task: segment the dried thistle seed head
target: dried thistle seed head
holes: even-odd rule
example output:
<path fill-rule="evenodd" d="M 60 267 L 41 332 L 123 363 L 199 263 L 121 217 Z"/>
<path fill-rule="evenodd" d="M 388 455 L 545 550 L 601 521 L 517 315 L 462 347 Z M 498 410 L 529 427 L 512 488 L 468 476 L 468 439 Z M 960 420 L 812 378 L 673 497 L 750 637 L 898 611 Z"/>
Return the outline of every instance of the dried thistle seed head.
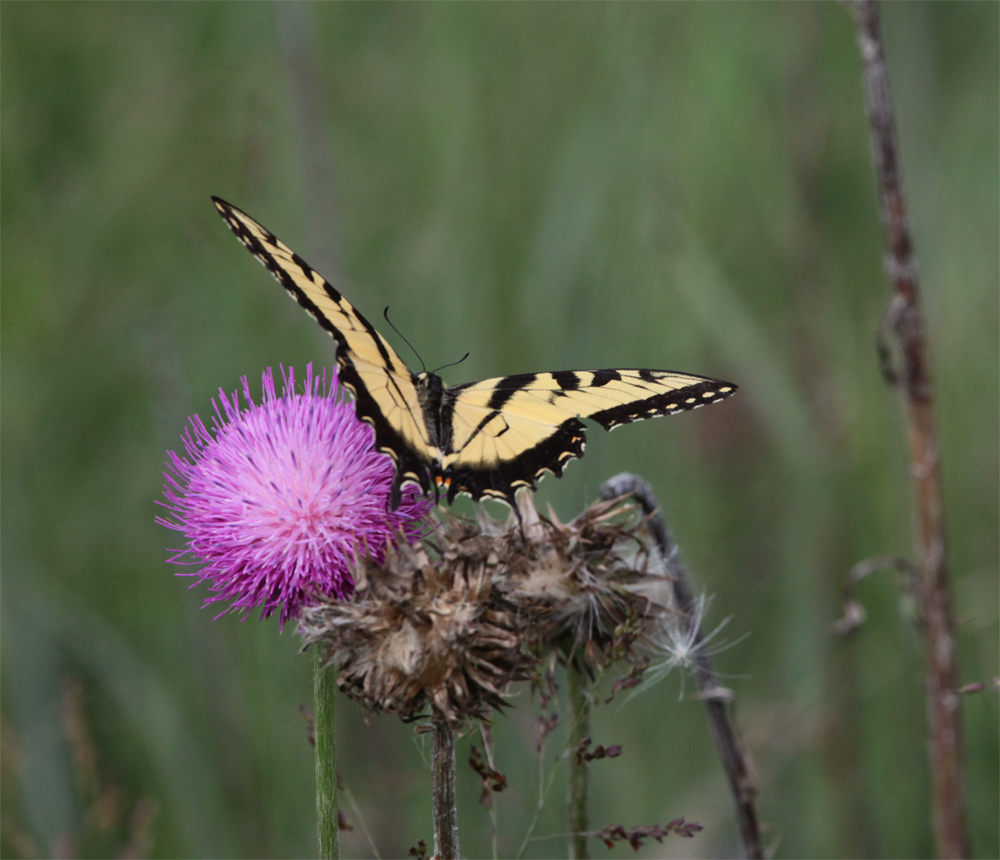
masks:
<path fill-rule="evenodd" d="M 430 542 L 434 557 L 424 548 L 404 544 L 387 552 L 383 564 L 367 561 L 359 564 L 355 574 L 357 588 L 364 596 L 352 603 L 328 599 L 303 611 L 299 629 L 306 645 L 325 645 L 340 668 L 339 687 L 370 710 L 384 710 L 408 720 L 426 716 L 457 726 L 469 718 L 482 718 L 488 708 L 501 709 L 509 682 L 528 678 L 534 662 L 523 647 L 526 619 L 498 588 L 499 558 L 491 542 L 468 525 L 449 519 Z"/>
<path fill-rule="evenodd" d="M 550 512 L 548 519 L 539 515 L 529 494 L 519 495 L 519 520 L 512 518 L 502 532 L 497 523 L 482 523 L 484 533 L 500 533 L 496 543 L 509 599 L 532 617 L 532 645 L 539 651 L 556 644 L 566 656 L 581 652 L 588 665 L 600 667 L 628 652 L 633 642 L 642 635 L 648 621 L 663 609 L 642 592 L 662 577 L 658 556 L 649 549 L 643 531 L 644 521 L 636 507 L 617 500 L 597 502 L 569 523 L 563 524 Z"/>

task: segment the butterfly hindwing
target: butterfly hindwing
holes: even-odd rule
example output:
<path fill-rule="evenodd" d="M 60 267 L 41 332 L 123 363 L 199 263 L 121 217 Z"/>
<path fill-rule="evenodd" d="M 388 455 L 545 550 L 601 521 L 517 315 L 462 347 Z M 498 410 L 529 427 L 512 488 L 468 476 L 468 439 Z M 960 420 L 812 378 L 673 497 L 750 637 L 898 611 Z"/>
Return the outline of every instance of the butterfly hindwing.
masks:
<path fill-rule="evenodd" d="M 431 479 L 426 467 L 427 459 L 436 456 L 437 450 L 430 441 L 413 374 L 382 336 L 336 289 L 271 232 L 237 208 L 218 198 L 212 197 L 217 209 L 235 234 L 251 252 L 336 341 L 339 378 L 354 393 L 358 415 L 374 427 L 377 448 L 394 459 L 396 467 L 396 493 L 403 483 L 416 483 L 426 492 L 431 491 Z"/>

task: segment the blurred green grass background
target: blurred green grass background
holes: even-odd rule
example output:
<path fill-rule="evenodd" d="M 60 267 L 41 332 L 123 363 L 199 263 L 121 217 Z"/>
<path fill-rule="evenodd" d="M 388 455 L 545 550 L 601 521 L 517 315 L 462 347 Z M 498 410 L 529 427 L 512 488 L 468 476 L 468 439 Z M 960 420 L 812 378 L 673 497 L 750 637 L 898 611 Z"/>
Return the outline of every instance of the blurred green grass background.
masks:
<path fill-rule="evenodd" d="M 431 368 L 472 353 L 449 382 L 535 370 L 614 366 L 664 367 L 734 380 L 742 391 L 724 405 L 607 434 L 594 427 L 585 459 L 542 483 L 537 500 L 572 518 L 618 470 L 637 471 L 651 480 L 698 586 L 713 595 L 709 626 L 731 616 L 726 636 L 751 635 L 716 659 L 739 698 L 738 720 L 755 760 L 760 813 L 778 857 L 919 857 L 932 855 L 920 640 L 906 616 L 898 580 L 884 573 L 861 587 L 869 622 L 846 642 L 830 635 L 847 569 L 869 555 L 912 553 L 909 489 L 901 409 L 878 375 L 873 336 L 888 296 L 853 23 L 844 4 L 6 3 L 2 6 L 2 350 L 3 376 L 2 855 L 113 856 L 129 841 L 128 816 L 144 798 L 159 805 L 148 849 L 154 857 L 286 857 L 315 855 L 312 756 L 298 705 L 311 703 L 311 667 L 292 630 L 201 609 L 206 586 L 189 591 L 164 559 L 179 537 L 154 524 L 166 448 L 176 448 L 187 417 L 267 366 L 333 363 L 331 343 L 236 242 L 208 201 L 214 193 L 245 209 L 331 277 L 372 320 L 385 305 Z M 998 671 L 998 5 L 893 2 L 882 9 L 909 202 L 933 355 L 963 681 L 990 681 Z M 695 840 L 647 846 L 639 857 L 737 855 L 729 799 L 700 704 L 675 676 L 632 700 L 597 709 L 593 742 L 624 745 L 623 757 L 593 765 L 592 825 L 660 823 L 682 815 L 706 827 Z M 344 698 L 338 700 L 341 771 L 383 856 L 402 856 L 420 837 L 430 841 L 427 751 L 398 720 L 366 717 Z M 964 699 L 969 820 L 976 856 L 998 856 L 998 706 L 993 690 Z M 535 710 L 525 690 L 495 726 L 498 763 L 512 787 L 498 798 L 501 857 L 517 850 L 536 804 Z M 117 791 L 121 817 L 102 832 L 63 726 L 67 679 L 79 680 L 101 781 Z M 489 822 L 464 759 L 472 737 L 459 744 L 460 825 L 465 856 L 489 856 Z M 535 835 L 565 831 L 562 781 L 556 780 Z M 344 856 L 371 856 L 351 807 Z M 526 856 L 562 856 L 564 839 L 531 841 Z"/>

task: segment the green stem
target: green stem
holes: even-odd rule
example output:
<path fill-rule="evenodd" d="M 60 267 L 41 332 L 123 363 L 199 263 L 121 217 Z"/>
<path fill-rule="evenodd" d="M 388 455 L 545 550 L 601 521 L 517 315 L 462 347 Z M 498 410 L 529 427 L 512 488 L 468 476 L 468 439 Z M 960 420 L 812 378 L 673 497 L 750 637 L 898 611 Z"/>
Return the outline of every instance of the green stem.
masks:
<path fill-rule="evenodd" d="M 325 665 L 325 656 L 323 647 L 318 645 L 314 647 L 314 700 L 315 722 L 316 786 L 318 835 L 321 860 L 335 860 L 339 859 L 334 695 L 336 691 L 336 664 Z"/>
<path fill-rule="evenodd" d="M 583 740 L 590 735 L 590 715 L 591 709 L 590 684 L 584 670 L 579 670 L 570 662 L 566 669 L 570 726 L 568 774 L 568 803 L 569 857 L 573 860 L 584 860 L 588 857 L 587 834 L 589 824 L 588 815 L 588 763 L 577 761 L 577 751 L 581 749 Z"/>
<path fill-rule="evenodd" d="M 440 721 L 433 723 L 432 781 L 432 793 L 435 848 L 435 858 L 442 860 L 456 860 L 459 856 L 459 842 L 457 820 L 457 807 L 455 789 L 455 745 L 454 733 L 445 721 Z"/>

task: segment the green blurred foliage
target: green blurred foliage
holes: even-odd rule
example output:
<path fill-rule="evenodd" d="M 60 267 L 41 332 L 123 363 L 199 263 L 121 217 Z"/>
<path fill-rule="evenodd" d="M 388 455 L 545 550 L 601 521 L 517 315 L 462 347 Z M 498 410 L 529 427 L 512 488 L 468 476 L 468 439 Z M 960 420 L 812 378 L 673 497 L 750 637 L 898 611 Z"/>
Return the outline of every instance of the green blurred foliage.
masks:
<path fill-rule="evenodd" d="M 779 856 L 929 856 L 932 852 L 920 641 L 901 606 L 900 582 L 883 573 L 861 587 L 869 622 L 847 641 L 830 635 L 847 569 L 872 554 L 912 552 L 909 490 L 901 405 L 881 381 L 872 343 L 888 294 L 852 18 L 844 4 L 224 4 L 6 2 L 2 7 L 3 551 L 3 856 L 64 853 L 104 857 L 146 832 L 129 818 L 144 798 L 160 809 L 148 832 L 153 857 L 310 856 L 315 850 L 312 759 L 298 705 L 310 703 L 312 673 L 291 629 L 214 613 L 164 561 L 179 537 L 154 524 L 163 461 L 191 413 L 211 414 L 211 397 L 270 366 L 332 363 L 332 345 L 233 239 L 208 202 L 215 193 L 246 209 L 332 277 L 370 318 L 385 306 L 431 368 L 473 353 L 449 381 L 549 368 L 659 366 L 736 380 L 740 395 L 710 410 L 591 436 L 586 458 L 539 488 L 538 501 L 571 518 L 621 469 L 650 478 L 699 586 L 714 595 L 709 624 L 731 617 L 728 636 L 751 635 L 716 659 L 740 700 L 738 719 L 756 762 L 760 811 Z M 963 681 L 989 681 L 998 671 L 998 5 L 894 2 L 883 13 L 909 201 L 933 352 Z M 640 856 L 717 856 L 737 853 L 728 797 L 699 702 L 674 677 L 628 702 L 597 709 L 594 743 L 624 745 L 623 757 L 593 765 L 593 825 L 660 823 L 681 815 L 706 827 L 695 840 L 644 848 Z M 397 720 L 365 716 L 339 700 L 341 771 L 383 856 L 398 856 L 430 833 L 427 749 Z M 536 804 L 535 708 L 524 690 L 495 726 L 498 764 L 512 787 L 498 798 L 501 856 L 516 851 Z M 998 856 L 998 707 L 994 690 L 964 699 L 970 827 L 977 856 Z M 119 812 L 101 831 L 63 726 L 65 679 L 83 681 L 86 720 L 102 784 L 117 791 Z M 465 856 L 489 855 L 489 825 L 460 745 L 460 824 Z M 537 836 L 565 831 L 561 775 L 542 811 Z M 353 807 L 345 855 L 370 856 Z M 530 842 L 527 856 L 561 855 L 559 838 Z"/>

